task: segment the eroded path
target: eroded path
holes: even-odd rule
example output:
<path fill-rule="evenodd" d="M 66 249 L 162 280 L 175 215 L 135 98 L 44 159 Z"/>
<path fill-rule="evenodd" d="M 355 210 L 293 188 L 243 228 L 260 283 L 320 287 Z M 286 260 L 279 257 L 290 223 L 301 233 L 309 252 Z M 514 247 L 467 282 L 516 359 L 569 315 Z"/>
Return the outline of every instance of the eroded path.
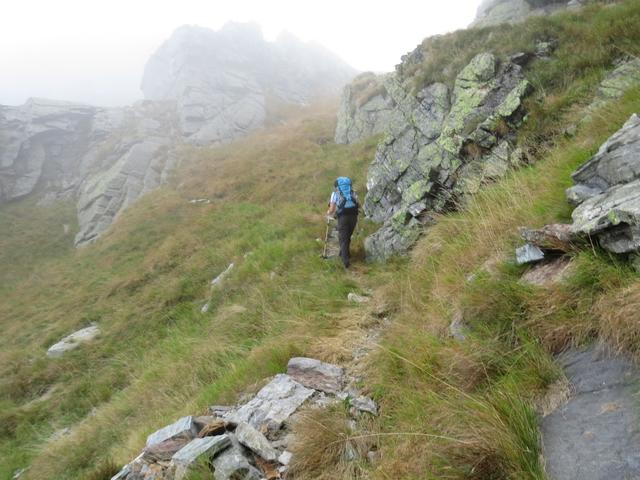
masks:
<path fill-rule="evenodd" d="M 560 357 L 560 361 L 571 385 L 572 395 L 568 402 L 543 419 L 541 425 L 548 477 L 553 480 L 623 480 L 640 479 L 640 373 L 628 359 L 608 355 L 599 348 L 593 347 L 582 351 L 571 350 Z"/>

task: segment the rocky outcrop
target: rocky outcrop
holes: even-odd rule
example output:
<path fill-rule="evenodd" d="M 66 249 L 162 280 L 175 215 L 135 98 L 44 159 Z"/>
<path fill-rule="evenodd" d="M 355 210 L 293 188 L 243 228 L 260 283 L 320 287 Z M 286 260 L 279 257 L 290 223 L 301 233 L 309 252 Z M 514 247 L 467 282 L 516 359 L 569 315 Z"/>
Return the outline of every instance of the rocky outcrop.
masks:
<path fill-rule="evenodd" d="M 393 254 L 406 251 L 423 231 L 423 227 L 431 221 L 432 215 L 453 208 L 468 195 L 477 192 L 483 184 L 502 177 L 511 166 L 521 163 L 522 155 L 513 145 L 514 131 L 521 123 L 524 113 L 521 100 L 531 91 L 531 86 L 523 76 L 521 67 L 511 62 L 502 63 L 491 53 L 483 53 L 476 56 L 458 75 L 452 88 L 440 83 L 433 83 L 416 92 L 396 73 L 385 78 L 385 88 L 395 104 L 398 114 L 388 126 L 388 133 L 379 146 L 368 173 L 367 183 L 368 193 L 364 203 L 365 213 L 373 220 L 383 224 L 381 229 L 366 240 L 365 245 L 369 259 L 383 260 Z M 413 61 L 410 53 L 404 61 Z"/>
<path fill-rule="evenodd" d="M 574 233 L 585 235 L 599 242 L 602 247 L 614 253 L 627 253 L 640 251 L 640 117 L 634 113 L 625 125 L 602 145 L 596 155 L 579 168 L 572 176 L 577 185 L 568 190 L 567 195 L 570 201 L 578 205 L 572 214 L 573 222 L 572 229 Z"/>
<path fill-rule="evenodd" d="M 12 201 L 35 192 L 43 194 L 43 201 L 49 202 L 58 198 L 76 198 L 80 230 L 76 237 L 76 244 L 81 245 L 94 239 L 104 231 L 118 214 L 141 195 L 159 186 L 177 160 L 169 148 L 174 145 L 173 108 L 170 104 L 153 104 L 142 102 L 132 107 L 110 109 L 41 99 L 30 99 L 25 105 L 16 107 L 0 106 L 0 202 Z"/>
<path fill-rule="evenodd" d="M 389 75 L 377 75 L 369 72 L 360 75 L 350 84 L 345 87 L 342 94 L 337 119 L 337 125 L 335 135 L 335 142 L 341 144 L 351 144 L 376 134 L 386 132 L 388 125 L 396 123 L 393 117 L 399 114 L 394 101 L 387 91 L 385 85 L 385 78 Z"/>
<path fill-rule="evenodd" d="M 84 245 L 98 238 L 126 208 L 141 196 L 161 185 L 179 162 L 179 148 L 185 142 L 202 145 L 228 142 L 264 125 L 267 114 L 267 103 L 272 97 L 284 102 L 304 104 L 314 97 L 336 92 L 353 77 L 356 71 L 319 45 L 302 43 L 290 35 L 283 34 L 273 43 L 264 41 L 258 26 L 230 23 L 219 32 L 192 26 L 181 27 L 155 53 L 146 66 L 142 87 L 147 100 L 122 108 L 104 108 L 33 98 L 20 107 L 0 106 L 0 204 L 35 193 L 42 195 L 42 202 L 47 203 L 63 197 L 76 199 L 79 229 L 74 241 L 77 246 Z"/>
<path fill-rule="evenodd" d="M 292 103 L 307 103 L 315 96 L 336 92 L 353 77 L 355 71 L 331 53 L 317 45 L 306 44 L 287 34 L 282 35 L 273 43 L 265 41 L 258 25 L 230 23 L 218 32 L 195 26 L 182 26 L 155 52 L 146 65 L 141 87 L 146 99 L 154 100 L 171 100 L 176 101 L 181 133 L 192 144 L 207 144 L 228 142 L 264 125 L 267 112 L 267 102 L 270 96 Z"/>
<path fill-rule="evenodd" d="M 250 480 L 287 478 L 285 474 L 293 455 L 287 450 L 295 440 L 290 423 L 299 408 L 305 404 L 317 409 L 341 402 L 350 405 L 351 422 L 355 422 L 361 415 L 378 415 L 378 407 L 373 400 L 346 386 L 353 383 L 355 379 L 347 379 L 343 368 L 303 356 L 290 359 L 286 374 L 277 375 L 246 403 L 232 407 L 211 406 L 207 415 L 198 417 L 185 417 L 149 435 L 143 452 L 114 476 L 111 480 L 182 480 L 197 465 L 205 465 L 213 470 L 213 478 L 220 480 L 244 479 Z"/>
<path fill-rule="evenodd" d="M 470 26 L 473 27 L 484 27 L 508 23 L 514 23 L 519 22 L 533 15 L 547 15 L 560 10 L 580 6 L 583 2 L 580 0 L 573 0 L 568 2 L 567 0 L 483 0 L 477 11 L 475 19 Z"/>

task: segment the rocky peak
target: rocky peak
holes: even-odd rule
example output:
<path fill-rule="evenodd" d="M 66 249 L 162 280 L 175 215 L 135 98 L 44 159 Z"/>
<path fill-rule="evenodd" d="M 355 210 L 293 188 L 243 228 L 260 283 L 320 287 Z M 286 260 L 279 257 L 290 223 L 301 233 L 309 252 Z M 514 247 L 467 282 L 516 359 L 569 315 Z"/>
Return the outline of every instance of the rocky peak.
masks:
<path fill-rule="evenodd" d="M 299 41 L 289 34 L 284 34 L 275 42 L 265 41 L 259 28 L 254 24 L 229 23 L 218 32 L 195 26 L 181 26 L 156 52 L 147 63 L 142 82 L 142 91 L 148 100 L 176 100 L 182 134 L 193 144 L 225 143 L 264 125 L 266 114 L 265 102 L 268 95 L 274 95 L 286 102 L 305 103 L 316 96 L 339 90 L 354 74 L 354 70 L 334 55 L 321 47 Z"/>

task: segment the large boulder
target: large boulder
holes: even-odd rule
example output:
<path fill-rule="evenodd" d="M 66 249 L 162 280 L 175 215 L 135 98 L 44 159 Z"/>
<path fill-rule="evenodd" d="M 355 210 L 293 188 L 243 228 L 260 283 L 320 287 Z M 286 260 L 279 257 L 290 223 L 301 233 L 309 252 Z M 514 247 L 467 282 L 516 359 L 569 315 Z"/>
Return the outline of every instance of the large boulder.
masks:
<path fill-rule="evenodd" d="M 383 224 L 380 230 L 365 241 L 368 258 L 382 261 L 395 253 L 405 252 L 416 240 L 423 230 L 424 226 L 432 221 L 433 215 L 456 207 L 466 196 L 478 192 L 481 186 L 504 176 L 511 166 L 520 163 L 522 155 L 513 146 L 514 133 L 524 115 L 522 101 L 532 88 L 524 77 L 520 66 L 509 62 L 502 63 L 491 53 L 478 54 L 458 75 L 452 89 L 442 83 L 434 83 L 414 92 L 409 84 L 396 73 L 385 80 L 385 88 L 394 101 L 399 114 L 396 121 L 389 125 L 388 134 L 380 144 L 368 173 L 367 184 L 368 192 L 364 204 L 365 213 L 373 220 Z"/>
<path fill-rule="evenodd" d="M 572 214 L 573 222 L 572 229 L 574 233 L 586 235 L 597 240 L 603 248 L 616 253 L 628 253 L 640 250 L 640 117 L 634 113 L 623 127 L 603 144 L 596 155 L 578 169 L 572 176 L 577 185 L 568 190 L 567 194 L 570 200 L 578 205 Z M 575 194 L 578 189 L 581 195 Z"/>

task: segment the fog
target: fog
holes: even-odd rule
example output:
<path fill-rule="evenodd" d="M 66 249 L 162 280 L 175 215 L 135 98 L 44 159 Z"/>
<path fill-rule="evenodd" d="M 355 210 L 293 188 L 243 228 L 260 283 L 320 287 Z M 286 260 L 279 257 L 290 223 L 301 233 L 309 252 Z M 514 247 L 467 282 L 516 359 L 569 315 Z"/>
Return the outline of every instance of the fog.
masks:
<path fill-rule="evenodd" d="M 272 39 L 285 29 L 305 41 L 316 41 L 333 51 L 359 70 L 390 71 L 401 57 L 427 36 L 463 28 L 473 20 L 479 0 L 451 0 L 447 2 L 406 0 L 387 2 L 359 0 L 270 0 L 186 0 L 176 1 L 154 0 L 112 0 L 108 2 L 91 0 L 23 0 L 3 3 L 0 19 L 0 104 L 20 105 L 29 97 L 42 97 L 104 105 L 125 105 L 142 98 L 139 86 L 145 63 L 154 50 L 180 25 L 191 24 L 217 29 L 229 21 L 253 21 L 261 25 L 266 39 Z"/>

